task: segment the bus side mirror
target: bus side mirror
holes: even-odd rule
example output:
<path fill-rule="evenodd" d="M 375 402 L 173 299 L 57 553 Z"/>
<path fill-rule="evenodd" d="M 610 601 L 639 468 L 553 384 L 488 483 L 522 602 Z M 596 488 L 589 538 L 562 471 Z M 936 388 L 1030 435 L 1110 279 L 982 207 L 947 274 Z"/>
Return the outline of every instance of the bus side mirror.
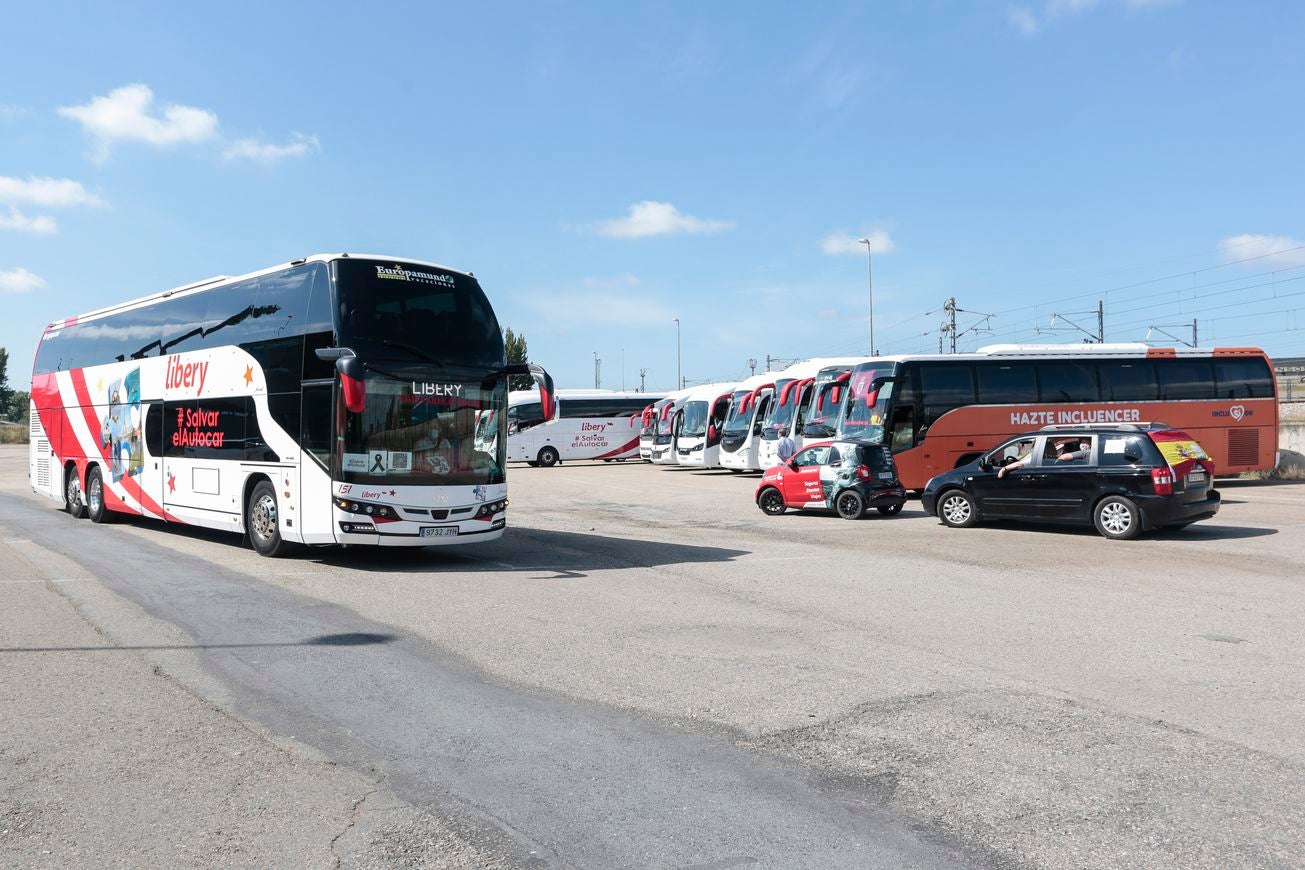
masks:
<path fill-rule="evenodd" d="M 343 397 L 347 411 L 360 415 L 365 409 L 365 369 L 362 361 L 347 348 L 325 349 L 347 351 L 347 355 L 342 354 L 335 357 L 335 367 L 340 374 Z M 319 357 L 322 350 L 318 350 Z"/>
<path fill-rule="evenodd" d="M 713 423 L 713 425 L 709 425 L 707 433 L 709 440 L 715 440 L 717 432 L 716 428 Z"/>
<path fill-rule="evenodd" d="M 557 419 L 558 409 L 555 390 L 552 378 L 543 367 L 532 363 L 508 364 L 500 373 L 501 376 L 530 376 L 538 386 L 540 391 L 541 409 L 544 423 L 551 423 Z"/>

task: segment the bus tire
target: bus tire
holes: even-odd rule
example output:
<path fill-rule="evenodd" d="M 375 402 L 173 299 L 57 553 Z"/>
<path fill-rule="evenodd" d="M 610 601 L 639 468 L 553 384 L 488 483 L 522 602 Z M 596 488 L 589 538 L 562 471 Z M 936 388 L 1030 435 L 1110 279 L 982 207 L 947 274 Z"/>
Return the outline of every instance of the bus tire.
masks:
<path fill-rule="evenodd" d="M 1141 533 L 1142 521 L 1140 510 L 1132 500 L 1118 495 L 1108 495 L 1097 503 L 1093 509 L 1093 521 L 1099 533 L 1104 537 L 1111 540 L 1129 540 L 1137 537 Z"/>
<path fill-rule="evenodd" d="M 560 462 L 560 456 L 556 448 L 551 446 L 543 446 L 540 450 L 537 456 L 537 464 L 542 467 L 552 467 Z"/>
<path fill-rule="evenodd" d="M 92 521 L 97 524 L 111 523 L 116 517 L 115 512 L 107 508 L 102 473 L 98 465 L 93 465 L 88 471 L 86 481 L 86 494 L 85 498 L 87 514 Z"/>
<path fill-rule="evenodd" d="M 840 517 L 847 520 L 860 520 L 865 514 L 865 500 L 859 493 L 852 489 L 846 489 L 835 496 L 835 509 Z"/>
<path fill-rule="evenodd" d="M 757 503 L 761 510 L 768 515 L 775 516 L 783 514 L 786 510 L 786 506 L 783 496 L 776 487 L 767 487 L 758 496 Z"/>
<path fill-rule="evenodd" d="M 245 529 L 253 547 L 261 556 L 274 557 L 285 551 L 286 545 L 280 534 L 277 498 L 275 489 L 269 481 L 261 480 L 253 488 L 245 507 Z"/>
<path fill-rule="evenodd" d="M 978 518 L 976 506 L 972 498 L 966 493 L 959 489 L 951 489 L 942 493 L 938 498 L 935 510 L 938 517 L 946 526 L 953 528 L 966 528 L 974 525 Z"/>
<path fill-rule="evenodd" d="M 85 501 L 82 490 L 81 483 L 75 464 L 70 464 L 66 471 L 64 493 L 64 509 L 74 518 L 79 519 L 87 516 Z"/>

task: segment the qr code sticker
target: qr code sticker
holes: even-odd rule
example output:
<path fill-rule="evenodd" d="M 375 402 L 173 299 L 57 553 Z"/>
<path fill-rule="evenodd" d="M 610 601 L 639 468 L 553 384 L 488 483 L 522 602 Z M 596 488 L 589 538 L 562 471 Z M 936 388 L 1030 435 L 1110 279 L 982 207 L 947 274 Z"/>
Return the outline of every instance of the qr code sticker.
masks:
<path fill-rule="evenodd" d="M 409 471 L 411 467 L 411 454 L 406 452 L 392 452 L 390 455 L 390 471 Z"/>

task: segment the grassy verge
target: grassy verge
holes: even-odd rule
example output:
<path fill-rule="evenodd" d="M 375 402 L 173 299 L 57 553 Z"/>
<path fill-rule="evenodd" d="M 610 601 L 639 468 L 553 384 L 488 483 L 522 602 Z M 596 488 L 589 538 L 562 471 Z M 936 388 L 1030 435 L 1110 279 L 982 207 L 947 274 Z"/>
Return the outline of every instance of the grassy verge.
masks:
<path fill-rule="evenodd" d="M 28 427 L 21 425 L 0 425 L 0 444 L 25 444 L 29 443 L 29 438 Z"/>

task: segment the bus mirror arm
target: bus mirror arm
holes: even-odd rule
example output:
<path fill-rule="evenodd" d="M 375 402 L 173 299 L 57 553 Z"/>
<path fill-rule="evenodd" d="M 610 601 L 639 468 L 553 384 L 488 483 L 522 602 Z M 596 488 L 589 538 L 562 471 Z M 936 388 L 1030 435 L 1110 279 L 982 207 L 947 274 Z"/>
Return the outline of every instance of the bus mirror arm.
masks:
<path fill-rule="evenodd" d="M 356 357 L 356 354 L 353 349 L 346 347 L 327 347 L 325 348 L 318 348 L 314 351 L 317 358 L 324 361 L 337 362 L 342 359 Z"/>

